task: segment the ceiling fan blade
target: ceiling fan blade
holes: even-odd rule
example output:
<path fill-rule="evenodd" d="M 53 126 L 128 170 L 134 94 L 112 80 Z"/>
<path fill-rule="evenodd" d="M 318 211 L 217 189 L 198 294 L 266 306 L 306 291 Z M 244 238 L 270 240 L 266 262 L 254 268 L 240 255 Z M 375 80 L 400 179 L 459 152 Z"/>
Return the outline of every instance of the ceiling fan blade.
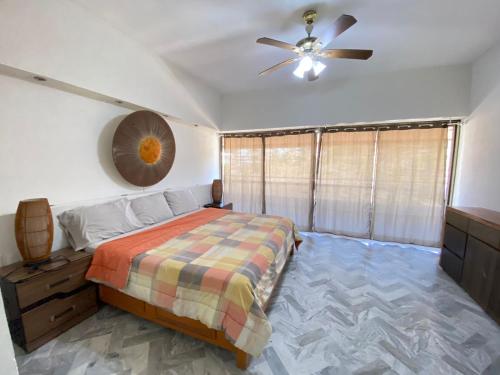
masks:
<path fill-rule="evenodd" d="M 318 53 L 321 57 L 332 58 L 357 59 L 362 60 L 367 60 L 372 56 L 373 52 L 372 50 L 348 49 L 327 49 L 321 51 Z"/>
<path fill-rule="evenodd" d="M 257 39 L 257 43 L 263 44 L 280 48 L 290 50 L 295 52 L 298 48 L 296 46 L 288 43 L 273 39 L 265 37 L 264 37 Z"/>
<path fill-rule="evenodd" d="M 343 14 L 344 15 L 340 16 L 334 23 L 333 26 L 334 30 L 333 37 L 334 39 L 351 27 L 357 22 L 356 18 L 350 15 Z"/>
<path fill-rule="evenodd" d="M 314 81 L 318 79 L 319 77 L 319 75 L 316 75 L 314 71 L 314 69 L 310 69 L 307 74 L 308 81 Z"/>
<path fill-rule="evenodd" d="M 324 44 L 324 48 L 328 47 L 333 41 L 337 37 L 355 24 L 357 21 L 353 16 L 344 14 L 337 19 L 333 24 L 333 27 L 327 30 L 324 34 L 321 39 Z"/>
<path fill-rule="evenodd" d="M 296 61 L 298 59 L 294 58 L 291 58 L 274 65 L 267 69 L 259 73 L 259 76 L 265 75 L 266 74 L 271 73 L 279 69 Z"/>

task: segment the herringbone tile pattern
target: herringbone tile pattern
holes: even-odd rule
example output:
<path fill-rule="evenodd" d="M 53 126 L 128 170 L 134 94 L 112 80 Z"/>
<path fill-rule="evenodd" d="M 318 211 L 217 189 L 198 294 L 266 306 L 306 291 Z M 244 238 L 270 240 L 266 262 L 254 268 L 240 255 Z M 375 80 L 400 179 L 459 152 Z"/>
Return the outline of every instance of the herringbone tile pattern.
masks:
<path fill-rule="evenodd" d="M 438 254 L 425 249 L 358 241 L 320 234 L 304 234 L 305 240 L 298 254 L 293 258 L 273 299 L 269 314 L 274 330 L 271 340 L 261 356 L 252 360 L 248 374 L 479 374 L 500 374 L 500 328 L 438 267 Z M 29 355 L 19 354 L 18 359 L 20 374 L 238 374 L 232 354 L 162 328 L 126 313 L 107 307 L 94 316 Z"/>

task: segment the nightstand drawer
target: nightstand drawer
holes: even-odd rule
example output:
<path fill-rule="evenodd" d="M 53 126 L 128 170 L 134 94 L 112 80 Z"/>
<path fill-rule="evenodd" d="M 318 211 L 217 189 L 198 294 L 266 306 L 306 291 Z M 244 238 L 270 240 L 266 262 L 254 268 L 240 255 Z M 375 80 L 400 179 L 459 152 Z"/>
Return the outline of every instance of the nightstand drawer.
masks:
<path fill-rule="evenodd" d="M 68 293 L 82 286 L 88 282 L 85 278 L 86 273 L 90 263 L 90 257 L 76 262 L 71 263 L 66 266 L 54 271 L 47 272 L 16 285 L 19 307 L 22 309 L 35 303 L 43 299 L 58 293 Z"/>
<path fill-rule="evenodd" d="M 26 340 L 28 343 L 49 332 L 55 330 L 66 322 L 85 312 L 91 308 L 97 305 L 96 290 L 95 284 L 90 286 L 71 296 L 59 299 L 54 299 L 23 314 L 22 315 L 22 320 L 25 332 Z"/>

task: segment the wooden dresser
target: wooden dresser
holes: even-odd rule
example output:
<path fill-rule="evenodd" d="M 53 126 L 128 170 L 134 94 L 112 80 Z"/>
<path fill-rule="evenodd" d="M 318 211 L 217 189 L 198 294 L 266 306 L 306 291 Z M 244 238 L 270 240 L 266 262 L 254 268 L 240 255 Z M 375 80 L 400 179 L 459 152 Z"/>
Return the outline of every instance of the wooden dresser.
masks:
<path fill-rule="evenodd" d="M 82 251 L 76 252 L 71 249 L 64 249 L 52 253 L 51 257 L 55 261 L 42 267 L 46 270 L 34 270 L 24 267 L 21 262 L 0 268 L 1 286 L 3 298 L 11 335 L 14 342 L 29 352 L 39 347 L 61 333 L 95 313 L 97 309 L 97 297 L 95 285 L 85 280 L 85 274 L 90 264 L 92 255 Z"/>
<path fill-rule="evenodd" d="M 440 264 L 443 270 L 447 272 L 457 283 L 461 285 L 476 302 L 500 324 L 500 213 L 482 208 L 462 207 L 447 207 L 446 220 Z"/>

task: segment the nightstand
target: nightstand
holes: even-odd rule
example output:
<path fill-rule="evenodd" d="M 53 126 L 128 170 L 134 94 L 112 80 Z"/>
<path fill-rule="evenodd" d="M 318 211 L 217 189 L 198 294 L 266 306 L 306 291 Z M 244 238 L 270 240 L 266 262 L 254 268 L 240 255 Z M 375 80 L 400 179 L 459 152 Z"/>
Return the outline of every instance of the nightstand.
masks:
<path fill-rule="evenodd" d="M 233 209 L 233 203 L 231 202 L 222 202 L 220 203 L 212 203 L 204 205 L 205 208 L 215 208 L 231 210 Z"/>
<path fill-rule="evenodd" d="M 72 249 L 68 248 L 51 253 L 52 262 L 41 266 L 43 270 L 24 267 L 22 262 L 0 268 L 0 282 L 9 328 L 13 341 L 27 351 L 32 351 L 93 314 L 97 311 L 97 297 L 95 285 L 84 278 L 93 256 L 83 251 L 76 252 Z"/>

